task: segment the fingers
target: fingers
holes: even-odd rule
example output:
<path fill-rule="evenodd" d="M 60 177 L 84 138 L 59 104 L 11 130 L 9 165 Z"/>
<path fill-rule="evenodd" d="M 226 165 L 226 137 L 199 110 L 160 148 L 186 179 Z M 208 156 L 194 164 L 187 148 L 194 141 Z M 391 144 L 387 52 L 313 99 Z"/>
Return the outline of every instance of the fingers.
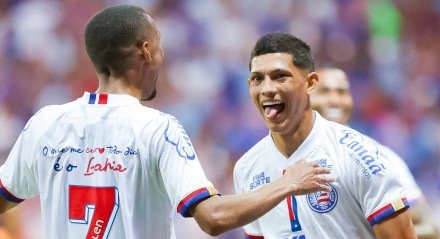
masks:
<path fill-rule="evenodd" d="M 319 185 L 323 191 L 327 191 L 327 192 L 331 191 L 331 186 L 330 188 L 329 184 L 336 181 L 335 178 L 326 176 L 318 176 L 317 181 Z"/>
<path fill-rule="evenodd" d="M 316 162 L 305 162 L 315 168 L 318 167 L 320 167 L 320 165 Z M 303 159 L 301 160 L 306 160 L 304 159 Z"/>
<path fill-rule="evenodd" d="M 320 179 L 321 181 L 319 182 L 324 183 L 331 183 L 336 181 L 335 178 L 331 177 L 321 176 Z"/>
<path fill-rule="evenodd" d="M 320 184 L 327 184 L 337 181 L 334 178 L 330 177 L 326 177 L 320 176 L 319 178 L 318 176 L 317 182 Z"/>
<path fill-rule="evenodd" d="M 314 192 L 321 191 L 330 192 L 332 189 L 330 183 L 335 182 L 335 178 L 330 176 L 331 172 L 329 168 L 322 167 L 316 162 L 308 162 L 304 159 L 301 159 L 286 169 L 285 174 L 287 174 L 291 181 L 289 182 L 294 182 L 295 186 L 294 194 L 298 195 L 302 195 Z"/>
<path fill-rule="evenodd" d="M 306 158 L 305 160 L 304 158 L 299 160 L 295 163 L 298 164 L 307 164 L 313 167 L 318 167 L 319 165 L 318 163 L 314 161 L 310 162 L 306 161 Z"/>
<path fill-rule="evenodd" d="M 326 180 L 325 181 L 327 183 L 324 183 L 324 181 L 322 183 L 320 182 L 315 183 L 313 187 L 309 188 L 309 192 L 308 193 L 316 192 L 321 191 L 330 192 L 332 189 L 329 183 L 334 181 L 335 180 L 328 179 Z"/>
<path fill-rule="evenodd" d="M 331 191 L 331 187 L 330 186 L 325 184 L 321 184 L 320 186 L 320 190 L 318 191 L 322 191 L 329 192 Z"/>
<path fill-rule="evenodd" d="M 322 191 L 329 192 L 331 191 L 331 187 L 328 185 L 336 181 L 335 178 L 327 176 L 319 175 L 317 175 L 316 178 L 316 182 L 318 187 L 318 191 Z M 330 172 L 330 170 L 322 168 L 320 168 L 319 171 L 320 174 L 329 174 Z"/>
<path fill-rule="evenodd" d="M 314 169 L 316 174 L 330 174 L 331 172 L 331 170 L 327 168 L 319 167 L 317 167 Z"/>

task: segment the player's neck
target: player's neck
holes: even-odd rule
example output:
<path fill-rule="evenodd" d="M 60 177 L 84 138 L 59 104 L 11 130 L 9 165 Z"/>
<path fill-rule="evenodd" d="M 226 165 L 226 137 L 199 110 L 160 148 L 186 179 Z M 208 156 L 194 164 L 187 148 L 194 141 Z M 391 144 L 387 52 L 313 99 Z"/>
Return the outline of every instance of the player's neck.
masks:
<path fill-rule="evenodd" d="M 288 159 L 298 148 L 305 140 L 310 133 L 313 127 L 314 121 L 314 115 L 311 111 L 305 113 L 303 118 L 297 127 L 293 129 L 288 133 L 283 134 L 279 133 L 271 132 L 271 135 L 275 145 L 280 152 Z"/>
<path fill-rule="evenodd" d="M 107 76 L 98 75 L 99 81 L 99 86 L 97 90 L 96 89 L 96 93 L 115 94 L 125 94 L 130 95 L 138 99 L 140 98 L 140 94 L 141 94 L 140 90 L 136 87 L 127 83 L 128 82 L 125 78 L 121 77 L 117 77 Z"/>

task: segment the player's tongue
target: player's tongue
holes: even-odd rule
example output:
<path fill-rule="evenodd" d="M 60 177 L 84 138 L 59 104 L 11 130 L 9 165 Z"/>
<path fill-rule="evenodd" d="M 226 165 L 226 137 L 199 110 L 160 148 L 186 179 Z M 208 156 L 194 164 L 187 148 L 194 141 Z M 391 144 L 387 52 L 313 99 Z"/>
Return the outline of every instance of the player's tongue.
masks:
<path fill-rule="evenodd" d="M 264 112 L 265 112 L 265 116 L 269 119 L 273 119 L 274 118 L 282 111 L 282 107 L 284 107 L 280 104 L 278 105 L 273 105 L 265 107 Z"/>

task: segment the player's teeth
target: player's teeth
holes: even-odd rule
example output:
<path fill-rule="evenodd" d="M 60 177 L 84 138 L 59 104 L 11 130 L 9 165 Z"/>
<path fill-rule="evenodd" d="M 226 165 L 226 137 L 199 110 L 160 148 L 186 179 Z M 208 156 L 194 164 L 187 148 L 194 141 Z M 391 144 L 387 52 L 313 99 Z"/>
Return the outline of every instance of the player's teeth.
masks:
<path fill-rule="evenodd" d="M 279 102 L 267 102 L 262 104 L 264 105 L 262 106 L 269 106 L 273 105 L 280 104 Z"/>

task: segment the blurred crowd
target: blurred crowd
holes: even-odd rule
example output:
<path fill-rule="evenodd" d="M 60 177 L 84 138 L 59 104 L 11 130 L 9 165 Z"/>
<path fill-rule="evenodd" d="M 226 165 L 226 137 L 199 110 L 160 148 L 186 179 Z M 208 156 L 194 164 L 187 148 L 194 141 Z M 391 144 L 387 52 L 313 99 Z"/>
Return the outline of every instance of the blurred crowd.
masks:
<path fill-rule="evenodd" d="M 389 146 L 405 159 L 436 215 L 440 215 L 440 0 L 413 1 L 409 0 L 186 0 L 92 0 L 0 0 L 0 133 L 0 164 L 3 163 L 22 128 L 31 115 L 46 104 L 60 104 L 80 97 L 84 91 L 94 91 L 97 86 L 96 76 L 84 49 L 83 32 L 86 23 L 92 14 L 106 6 L 125 3 L 135 4 L 144 7 L 156 21 L 161 34 L 165 60 L 158 84 L 158 98 L 145 104 L 176 116 L 188 132 L 209 178 L 223 194 L 233 193 L 232 172 L 234 163 L 243 153 L 268 132 L 250 100 L 247 84 L 249 56 L 252 46 L 260 35 L 270 31 L 287 31 L 311 44 L 317 66 L 336 66 L 346 71 L 350 79 L 354 97 L 355 110 L 351 126 Z M 0 225 L 8 225 L 16 238 L 43 238 L 40 224 L 38 199 L 25 201 L 15 212 L 12 223 L 0 218 Z M 206 238 L 192 221 L 178 216 L 175 221 L 178 238 Z M 237 229 L 219 238 L 237 239 L 242 230 Z"/>

